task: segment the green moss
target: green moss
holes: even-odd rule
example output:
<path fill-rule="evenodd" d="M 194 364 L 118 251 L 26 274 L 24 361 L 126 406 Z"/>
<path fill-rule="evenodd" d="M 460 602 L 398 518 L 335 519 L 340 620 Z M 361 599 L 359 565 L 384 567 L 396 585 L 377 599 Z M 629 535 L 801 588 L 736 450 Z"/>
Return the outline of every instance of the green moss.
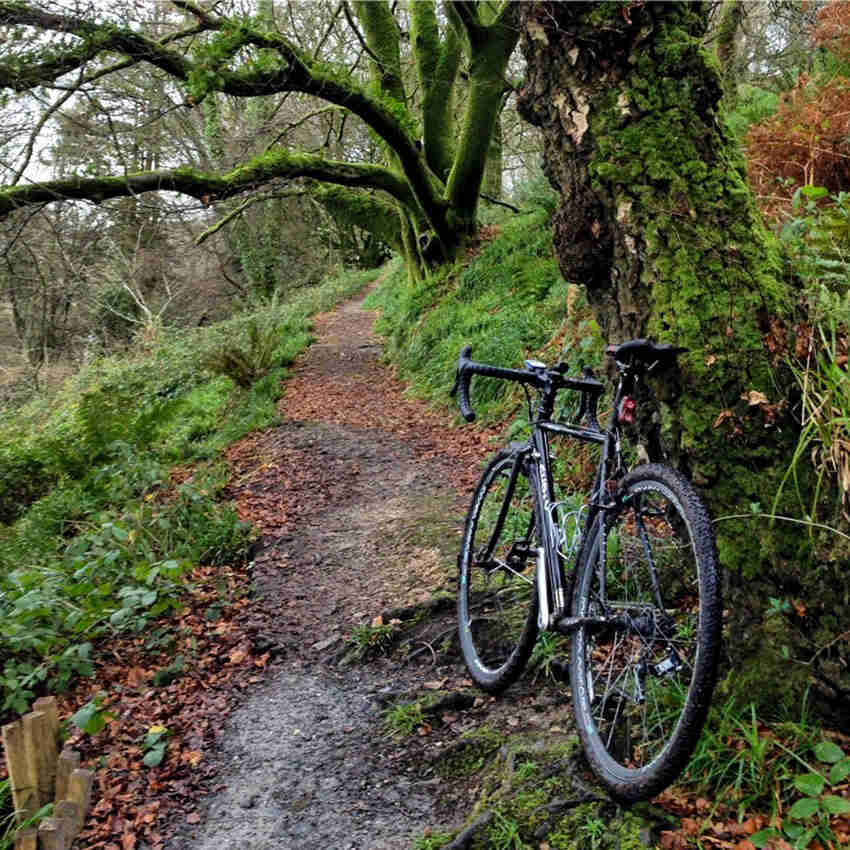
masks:
<path fill-rule="evenodd" d="M 798 718 L 801 701 L 809 683 L 810 671 L 807 666 L 792 662 L 791 657 L 799 638 L 784 617 L 775 615 L 766 618 L 757 626 L 741 634 L 741 641 L 748 647 L 748 663 L 723 680 L 718 686 L 715 699 L 718 704 L 726 698 L 732 698 L 736 705 L 744 706 L 756 700 L 761 707 L 760 716 L 779 719 Z M 760 582 L 754 582 L 745 593 L 751 596 L 765 593 L 766 589 Z M 764 600 L 751 598 L 751 605 L 758 606 Z"/>
<path fill-rule="evenodd" d="M 776 242 L 763 226 L 746 186 L 743 158 L 718 122 L 713 106 L 721 86 L 715 65 L 707 61 L 699 42 L 700 30 L 687 3 L 664 15 L 651 45 L 637 54 L 623 85 L 627 104 L 609 94 L 589 122 L 599 150 L 588 171 L 603 192 L 632 197 L 627 231 L 643 235 L 639 296 L 650 308 L 645 335 L 687 347 L 693 353 L 682 359 L 683 378 L 688 391 L 669 413 L 668 434 L 679 439 L 677 460 L 704 486 L 708 500 L 727 514 L 729 507 L 775 487 L 784 469 L 766 466 L 761 457 L 776 457 L 776 431 L 766 435 L 764 417 L 740 396 L 748 389 L 776 398 L 777 377 L 764 351 L 760 318 L 789 314 L 790 297 Z M 729 527 L 719 527 L 721 552 L 728 566 L 756 572 L 761 562 Z M 716 421 L 725 409 L 732 413 L 719 427 Z"/>
<path fill-rule="evenodd" d="M 492 758 L 504 743 L 503 737 L 488 726 L 483 726 L 472 733 L 464 736 L 452 750 L 439 759 L 436 765 L 437 774 L 446 778 L 454 778 L 474 775 L 480 771 Z"/>
<path fill-rule="evenodd" d="M 556 829 L 546 837 L 551 850 L 644 850 L 648 845 L 649 827 L 643 818 L 631 812 L 622 809 L 613 817 L 602 811 L 599 804 L 592 803 L 579 806 L 564 815 L 560 820 Z"/>
<path fill-rule="evenodd" d="M 481 791 L 468 820 L 474 823 L 485 811 L 493 814 L 488 826 L 475 835 L 471 845 L 474 850 L 489 850 L 500 847 L 537 847 L 543 840 L 554 850 L 637 850 L 646 846 L 645 840 L 653 825 L 637 814 L 620 810 L 600 792 L 600 801 L 575 807 L 563 804 L 577 795 L 571 776 L 577 769 L 574 757 L 578 746 L 576 737 L 547 734 L 544 739 L 523 733 L 505 738 L 486 733 L 491 754 L 485 766 L 475 769 Z"/>

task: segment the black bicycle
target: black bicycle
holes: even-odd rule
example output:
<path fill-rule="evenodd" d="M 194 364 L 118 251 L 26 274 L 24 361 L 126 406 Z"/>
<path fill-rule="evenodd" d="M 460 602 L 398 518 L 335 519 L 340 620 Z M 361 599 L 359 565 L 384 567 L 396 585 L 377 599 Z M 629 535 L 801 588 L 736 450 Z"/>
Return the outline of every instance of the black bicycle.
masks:
<path fill-rule="evenodd" d="M 517 680 L 528 662 L 540 629 L 571 635 L 569 676 L 578 733 L 593 771 L 616 799 L 626 803 L 651 798 L 669 785 L 686 765 L 703 727 L 715 681 L 720 649 L 722 616 L 715 540 L 709 514 L 691 484 L 670 466 L 642 462 L 627 471 L 622 438 L 625 426 L 636 418 L 636 394 L 645 375 L 674 366 L 682 349 L 638 338 L 608 348 L 619 374 L 608 428 L 599 427 L 596 408 L 605 386 L 585 367 L 581 377 L 569 377 L 564 363 L 551 368 L 536 360 L 525 360 L 525 369 L 510 369 L 472 361 L 470 346 L 461 351 L 453 394 L 458 390 L 461 411 L 467 422 L 476 418 L 468 399 L 473 374 L 518 382 L 527 389 L 531 437 L 525 442 L 512 442 L 488 464 L 476 489 L 466 521 L 459 561 L 458 617 L 460 645 L 471 676 L 484 690 L 497 694 Z M 556 498 L 549 439 L 558 435 L 602 447 L 590 492 Z M 563 389 L 579 393 L 577 413 L 567 421 L 554 415 L 556 395 Z M 535 406 L 528 388 L 539 392 Z"/>

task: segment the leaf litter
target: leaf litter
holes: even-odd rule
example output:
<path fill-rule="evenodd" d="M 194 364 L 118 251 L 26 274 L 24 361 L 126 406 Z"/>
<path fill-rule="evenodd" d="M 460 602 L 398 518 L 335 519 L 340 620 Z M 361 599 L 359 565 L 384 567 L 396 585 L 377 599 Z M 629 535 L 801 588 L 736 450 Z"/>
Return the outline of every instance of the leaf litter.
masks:
<path fill-rule="evenodd" d="M 313 320 L 318 342 L 303 356 L 280 404 L 281 425 L 248 435 L 225 451 L 231 472 L 227 494 L 242 519 L 251 523 L 259 534 L 252 561 L 194 570 L 181 614 L 136 636 L 117 639 L 99 647 L 95 679 L 80 680 L 59 701 L 65 717 L 99 693 L 107 694 L 102 705 L 113 717 L 96 736 L 73 733 L 69 742 L 96 772 L 95 802 L 79 843 L 92 850 L 156 850 L 189 846 L 210 812 L 206 799 L 226 790 L 218 758 L 227 719 L 256 692 L 272 686 L 284 671 L 322 671 L 348 647 L 346 629 L 400 622 L 387 613 L 424 602 L 451 582 L 451 562 L 417 532 L 418 515 L 404 516 L 416 499 L 434 502 L 429 513 L 444 517 L 438 533 L 456 546 L 466 499 L 480 473 L 482 461 L 498 444 L 501 426 L 450 428 L 450 415 L 405 397 L 405 385 L 380 361 L 370 315 L 352 303 Z M 438 711 L 423 722 L 416 735 L 402 743 L 362 742 L 398 770 L 411 761 L 428 764 L 431 752 L 485 722 L 505 733 L 516 731 L 521 713 L 526 727 L 567 734 L 546 711 L 566 712 L 565 699 L 538 695 L 528 686 L 501 703 L 474 691 L 460 666 L 427 667 L 428 653 L 424 651 L 425 669 L 405 679 L 387 671 L 399 664 L 390 661 L 370 680 L 371 696 L 380 680 L 391 683 L 377 695 L 382 706 L 408 693 L 471 691 L 471 709 Z M 668 848 L 713 847 L 751 850 L 750 836 L 769 823 L 764 813 L 740 818 L 733 809 L 674 787 L 654 801 L 679 823 L 659 833 L 657 846 Z M 478 786 L 468 783 L 443 802 L 443 816 L 475 803 Z M 160 764 L 146 767 L 145 740 L 151 729 L 163 730 L 156 745 L 166 744 Z M 843 820 L 834 822 L 839 843 L 850 843 L 850 828 Z M 386 482 L 399 464 L 407 470 L 391 491 Z M 358 561 L 340 582 L 333 574 L 351 560 Z M 357 737 L 356 722 L 336 731 Z M 331 556 L 321 548 L 334 540 Z M 393 501 L 399 490 L 408 498 Z"/>

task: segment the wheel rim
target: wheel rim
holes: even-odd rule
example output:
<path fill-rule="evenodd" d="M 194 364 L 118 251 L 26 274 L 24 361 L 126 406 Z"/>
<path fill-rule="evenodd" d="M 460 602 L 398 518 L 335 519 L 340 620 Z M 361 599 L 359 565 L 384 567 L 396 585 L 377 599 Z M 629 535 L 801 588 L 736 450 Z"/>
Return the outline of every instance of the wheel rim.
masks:
<path fill-rule="evenodd" d="M 573 698 L 581 699 L 589 727 L 585 729 L 609 770 L 619 773 L 642 772 L 661 757 L 675 737 L 689 706 L 691 686 L 698 660 L 700 625 L 700 575 L 690 527 L 674 494 L 658 483 L 638 483 L 631 488 L 629 497 L 595 545 L 594 568 L 585 574 L 577 610 L 580 616 L 616 617 L 621 626 L 597 632 L 582 631 L 577 635 L 580 693 Z"/>
<path fill-rule="evenodd" d="M 509 508 L 502 523 L 501 533 L 493 540 L 505 494 L 509 486 L 512 461 L 508 460 L 496 468 L 483 497 L 466 554 L 468 565 L 465 614 L 467 627 L 477 662 L 485 673 L 496 674 L 508 664 L 522 640 L 531 607 L 534 602 L 534 588 L 537 541 L 534 523 L 532 495 L 527 477 L 521 473 L 517 476 Z"/>

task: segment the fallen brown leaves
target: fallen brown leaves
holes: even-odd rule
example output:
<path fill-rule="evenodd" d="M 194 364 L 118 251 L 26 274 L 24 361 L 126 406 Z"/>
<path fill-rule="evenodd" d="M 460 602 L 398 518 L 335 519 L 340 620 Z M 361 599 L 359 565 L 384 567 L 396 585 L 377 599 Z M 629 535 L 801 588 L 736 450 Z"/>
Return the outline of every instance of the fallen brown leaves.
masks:
<path fill-rule="evenodd" d="M 504 422 L 488 426 L 476 424 L 459 428 L 450 428 L 452 415 L 406 396 L 407 385 L 375 357 L 360 359 L 341 374 L 332 362 L 315 366 L 316 358 L 310 357 L 287 383 L 285 396 L 280 405 L 281 414 L 288 420 L 320 421 L 390 434 L 406 441 L 425 458 L 438 456 L 455 460 L 450 482 L 460 493 L 469 494 L 480 475 L 481 463 L 498 445 L 504 430 Z M 348 338 L 350 331 L 345 313 L 331 313 L 315 318 L 316 331 L 324 338 Z"/>
<path fill-rule="evenodd" d="M 659 838 L 660 847 L 666 850 L 685 850 L 717 848 L 721 850 L 757 850 L 749 837 L 768 827 L 781 827 L 784 815 L 780 805 L 778 815 L 770 816 L 766 813 L 746 813 L 739 815 L 736 807 L 724 805 L 704 798 L 690 795 L 676 786 L 667 789 L 652 802 L 680 819 L 680 827 L 663 831 Z M 850 816 L 832 816 L 830 826 L 838 846 L 850 846 Z M 776 837 L 769 840 L 765 850 L 791 850 L 791 845 L 784 838 Z M 813 841 L 806 850 L 827 850 L 819 841 Z M 760 735 L 770 734 L 767 728 L 758 730 Z"/>
<path fill-rule="evenodd" d="M 720 848 L 724 850 L 756 850 L 748 838 L 769 824 L 765 814 L 756 814 L 739 819 L 736 810 L 703 797 L 691 795 L 676 786 L 667 789 L 654 800 L 657 805 L 680 818 L 680 828 L 666 830 L 660 834 L 660 846 L 666 850 L 682 850 L 699 846 L 706 848 Z"/>
<path fill-rule="evenodd" d="M 222 721 L 247 686 L 262 681 L 270 653 L 256 651 L 253 640 L 267 615 L 243 593 L 251 578 L 247 570 L 230 567 L 201 567 L 192 574 L 192 592 L 187 596 L 183 612 L 159 636 L 170 641 L 167 652 L 156 648 L 152 634 L 116 639 L 98 647 L 99 666 L 94 680 L 82 680 L 60 702 L 68 715 L 98 692 L 107 692 L 106 705 L 114 718 L 98 736 L 73 735 L 69 743 L 81 752 L 84 762 L 96 770 L 95 804 L 79 842 L 91 850 L 133 850 L 142 841 L 155 850 L 167 846 L 162 830 L 166 817 L 185 812 L 189 823 L 201 820 L 195 809 L 198 799 L 210 790 L 214 773 L 206 758 L 222 726 Z M 166 756 L 160 766 L 150 768 L 143 765 L 145 734 L 156 725 L 168 729 Z M 176 655 L 183 655 L 183 667 L 167 685 L 154 685 L 156 674 L 174 664 Z"/>
<path fill-rule="evenodd" d="M 78 681 L 72 691 L 59 699 L 66 718 L 98 692 L 106 692 L 105 706 L 114 717 L 96 737 L 75 733 L 69 743 L 81 752 L 84 763 L 96 770 L 95 802 L 79 843 L 90 850 L 134 850 L 142 845 L 157 850 L 167 847 L 166 823 L 174 817 L 199 825 L 198 801 L 217 786 L 209 756 L 226 717 L 248 687 L 262 681 L 271 658 L 257 637 L 267 632 L 268 614 L 260 601 L 244 595 L 253 578 L 248 567 L 199 567 L 192 576 L 182 612 L 174 621 L 157 623 L 144 634 L 102 642 L 95 650 L 98 662 L 94 678 Z M 437 457 L 448 462 L 448 482 L 465 495 L 471 490 L 500 427 L 450 428 L 450 416 L 404 396 L 406 386 L 379 363 L 373 351 L 357 363 L 357 374 L 338 375 L 340 362 L 327 362 L 311 350 L 287 388 L 280 410 L 287 419 L 335 423 L 372 431 L 376 440 L 384 432 L 411 444 L 421 458 Z M 251 522 L 264 537 L 284 535 L 303 516 L 319 509 L 358 472 L 357 468 L 288 445 L 276 428 L 249 435 L 225 451 L 232 473 L 227 492 L 242 519 Z M 167 728 L 167 749 L 161 765 L 145 767 L 144 737 L 153 726 Z M 336 312 L 316 319 L 320 335 L 355 333 Z M 192 475 L 191 468 L 174 468 L 172 486 Z"/>

